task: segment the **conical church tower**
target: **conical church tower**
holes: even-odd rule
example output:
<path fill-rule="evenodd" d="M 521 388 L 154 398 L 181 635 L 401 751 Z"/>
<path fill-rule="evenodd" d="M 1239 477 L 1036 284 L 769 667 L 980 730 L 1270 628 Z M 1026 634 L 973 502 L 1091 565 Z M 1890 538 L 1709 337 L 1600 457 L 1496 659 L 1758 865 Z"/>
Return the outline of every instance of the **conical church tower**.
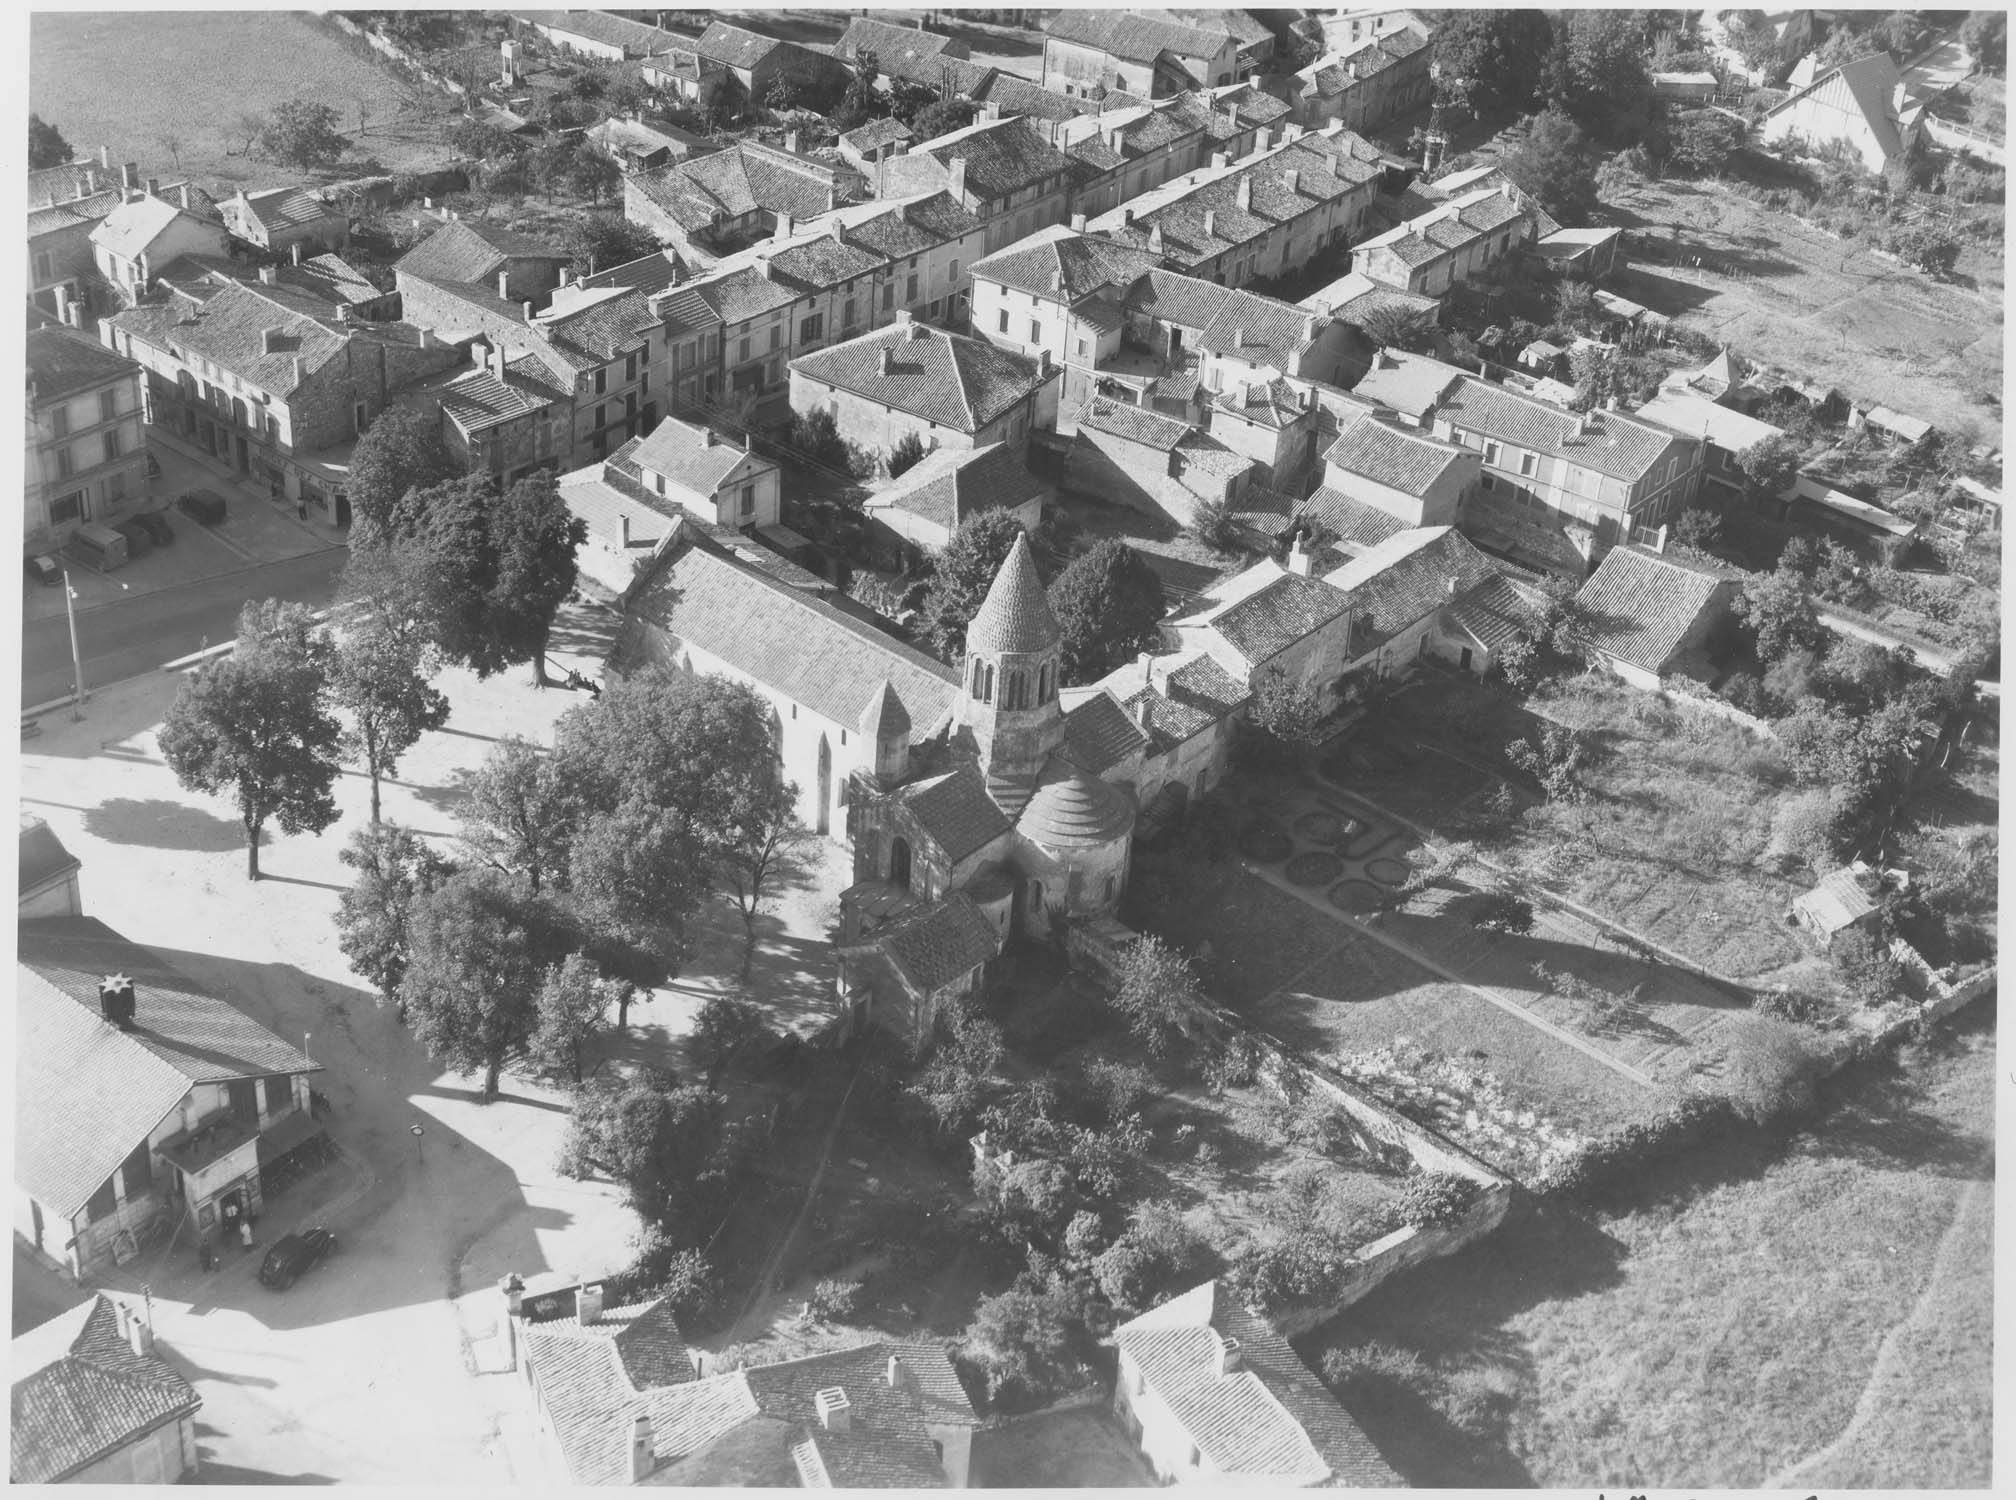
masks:
<path fill-rule="evenodd" d="M 1061 744 L 1065 729 L 1058 699 L 1062 635 L 1039 579 L 1026 535 L 1018 535 L 982 606 L 968 626 L 963 688 L 956 710 L 960 741 L 974 749 L 992 794 L 1014 815 L 1048 756 Z"/>

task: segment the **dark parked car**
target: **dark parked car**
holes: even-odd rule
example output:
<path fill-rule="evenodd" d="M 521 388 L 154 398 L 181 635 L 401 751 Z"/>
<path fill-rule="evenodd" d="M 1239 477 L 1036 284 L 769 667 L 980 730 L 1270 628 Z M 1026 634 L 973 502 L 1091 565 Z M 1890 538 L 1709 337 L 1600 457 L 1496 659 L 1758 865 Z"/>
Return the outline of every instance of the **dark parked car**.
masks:
<path fill-rule="evenodd" d="M 336 1236 L 321 1225 L 282 1237 L 267 1253 L 259 1273 L 260 1282 L 271 1289 L 283 1290 L 292 1285 L 298 1277 L 336 1249 Z"/>
<path fill-rule="evenodd" d="M 222 523 L 226 514 L 226 501 L 221 495 L 206 489 L 197 489 L 186 492 L 178 498 L 176 505 L 185 514 L 206 525 L 217 525 Z"/>
<path fill-rule="evenodd" d="M 128 560 L 136 560 L 146 556 L 155 547 L 151 530 L 133 519 L 114 528 L 127 542 Z"/>
<path fill-rule="evenodd" d="M 133 517 L 133 523 L 145 530 L 156 546 L 169 546 L 175 540 L 174 531 L 164 511 L 154 511 Z"/>
<path fill-rule="evenodd" d="M 26 568 L 28 575 L 45 586 L 56 586 L 62 582 L 62 569 L 53 557 L 46 554 L 26 557 Z"/>

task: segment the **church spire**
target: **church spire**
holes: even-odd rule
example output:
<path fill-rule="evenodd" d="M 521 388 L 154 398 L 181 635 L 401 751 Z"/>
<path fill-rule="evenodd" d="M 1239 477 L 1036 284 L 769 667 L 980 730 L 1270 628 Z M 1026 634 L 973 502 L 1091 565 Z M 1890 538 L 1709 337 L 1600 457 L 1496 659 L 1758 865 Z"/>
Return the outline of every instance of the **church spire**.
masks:
<path fill-rule="evenodd" d="M 966 633 L 967 650 L 957 716 L 962 738 L 975 751 L 990 782 L 1028 782 L 1063 738 L 1062 711 L 1057 699 L 1061 666 L 1061 630 L 1047 602 L 1026 534 L 1019 534 Z"/>
<path fill-rule="evenodd" d="M 1036 569 L 1026 532 L 1017 534 L 1010 551 L 966 633 L 968 654 L 1039 653 L 1055 648 L 1061 641 L 1061 630 L 1049 606 Z"/>

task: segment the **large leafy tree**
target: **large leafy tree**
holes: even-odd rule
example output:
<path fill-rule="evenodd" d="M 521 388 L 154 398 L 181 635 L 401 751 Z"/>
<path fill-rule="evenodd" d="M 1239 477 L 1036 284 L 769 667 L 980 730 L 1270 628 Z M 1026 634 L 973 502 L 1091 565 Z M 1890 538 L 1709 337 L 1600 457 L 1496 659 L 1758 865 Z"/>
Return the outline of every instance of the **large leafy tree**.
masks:
<path fill-rule="evenodd" d="M 347 711 L 351 722 L 341 741 L 346 752 L 361 759 L 371 783 L 371 822 L 380 822 L 380 779 L 396 773 L 399 758 L 427 732 L 441 727 L 449 717 L 449 700 L 427 681 L 424 647 L 382 625 L 370 622 L 343 637 L 334 651 L 329 680 L 334 703 Z"/>
<path fill-rule="evenodd" d="M 468 783 L 466 797 L 459 810 L 462 840 L 474 859 L 523 880 L 534 894 L 564 886 L 576 812 L 562 765 L 525 738 L 513 736 L 498 742 Z"/>
<path fill-rule="evenodd" d="M 577 276 L 586 276 L 648 257 L 660 251 L 659 241 L 648 229 L 617 214 L 606 212 L 582 212 L 573 216 L 561 243 L 571 256 L 571 268 Z"/>
<path fill-rule="evenodd" d="M 1555 42 L 1548 62 L 1547 86 L 1554 105 L 1599 130 L 1634 106 L 1647 81 L 1645 62 L 1647 46 L 1646 15 L 1643 11 L 1574 9 L 1563 12 L 1555 27 Z"/>
<path fill-rule="evenodd" d="M 717 994 L 704 1003 L 696 1019 L 691 1039 L 694 1056 L 704 1071 L 707 1088 L 714 1088 L 728 1069 L 771 1038 L 772 1034 L 755 1005 L 746 1000 Z"/>
<path fill-rule="evenodd" d="M 1155 643 L 1163 610 L 1162 581 L 1139 553 L 1118 539 L 1108 537 L 1068 564 L 1048 589 L 1048 600 L 1062 632 L 1062 662 L 1066 682 L 1073 686 L 1093 682 Z"/>
<path fill-rule="evenodd" d="M 414 904 L 447 880 L 455 868 L 414 832 L 394 823 L 375 823 L 357 828 L 338 857 L 343 864 L 357 872 L 355 883 L 340 895 L 337 922 L 339 944 L 354 971 L 374 984 L 386 1000 L 398 1003 L 399 989 L 410 953 L 408 926 Z"/>
<path fill-rule="evenodd" d="M 779 783 L 775 797 L 766 803 L 752 798 L 732 831 L 718 865 L 744 926 L 742 966 L 745 977 L 753 957 L 757 917 L 779 886 L 796 875 L 802 856 L 816 836 L 796 818 L 796 786 Z"/>
<path fill-rule="evenodd" d="M 1816 649 L 1826 637 L 1817 619 L 1806 580 L 1791 568 L 1781 566 L 1776 572 L 1751 576 L 1734 602 L 1734 611 L 1755 633 L 1759 658 L 1768 664 L 1779 661 L 1795 651 Z"/>
<path fill-rule="evenodd" d="M 1136 941 L 1124 955 L 1111 1002 L 1154 1056 L 1166 1053 L 1173 1037 L 1193 1035 L 1210 1008 L 1188 957 L 1151 934 Z"/>
<path fill-rule="evenodd" d="M 1438 91 L 1479 117 L 1491 117 L 1522 110 L 1532 103 L 1542 78 L 1542 69 L 1553 45 L 1553 26 L 1546 12 L 1535 9 L 1500 9 L 1496 10 L 1454 10 L 1441 15 L 1433 46 Z"/>
<path fill-rule="evenodd" d="M 382 413 L 358 439 L 353 451 L 346 490 L 356 522 L 375 527 L 388 526 L 401 499 L 414 489 L 424 490 L 455 478 L 461 470 L 441 438 L 439 415 L 397 406 Z"/>
<path fill-rule="evenodd" d="M 844 133 L 855 129 L 873 119 L 885 116 L 889 113 L 888 104 L 875 86 L 880 74 L 879 63 L 873 51 L 864 49 L 857 53 L 853 61 L 853 75 L 838 106 L 834 110 L 829 122 L 835 130 Z"/>
<path fill-rule="evenodd" d="M 536 1020 L 528 1046 L 533 1062 L 551 1073 L 567 1072 L 577 1085 L 583 1080 L 586 1046 L 599 1031 L 622 986 L 606 977 L 584 953 L 573 953 L 548 971 L 536 1001 Z"/>
<path fill-rule="evenodd" d="M 184 788 L 233 797 L 246 840 L 248 877 L 259 880 L 259 843 L 267 822 L 276 822 L 285 833 L 319 833 L 339 818 L 333 788 L 339 774 L 338 747 L 342 728 L 324 707 L 330 649 L 304 606 L 266 600 L 243 607 L 235 651 L 184 682 L 157 739 L 166 762 Z"/>
<path fill-rule="evenodd" d="M 2006 67 L 2007 12 L 2002 10 L 1970 11 L 1961 29 L 1961 39 L 1971 57 L 1984 72 L 2000 75 Z"/>
<path fill-rule="evenodd" d="M 1566 222 L 1581 222 L 1597 201 L 1594 157 L 1586 134 L 1571 116 L 1552 108 L 1534 119 L 1527 138 L 1502 160 L 1503 171 L 1550 214 Z"/>
<path fill-rule="evenodd" d="M 275 159 L 289 165 L 306 168 L 332 164 L 341 157 L 349 143 L 337 128 L 337 115 L 332 107 L 302 97 L 274 104 L 260 137 L 261 146 Z"/>
<path fill-rule="evenodd" d="M 1751 445 L 1737 455 L 1737 462 L 1744 478 L 1746 490 L 1753 500 L 1776 499 L 1784 495 L 1797 480 L 1804 458 L 1800 448 L 1785 437 L 1773 434 Z"/>
<path fill-rule="evenodd" d="M 633 1206 L 646 1221 L 668 1227 L 697 1218 L 712 1185 L 722 1180 L 723 1096 L 696 1085 L 668 1087 L 663 1080 L 646 1076 L 588 1094 L 577 1100 L 571 1145 L 576 1158 L 601 1167 L 626 1186 Z"/>
<path fill-rule="evenodd" d="M 928 629 L 936 649 L 950 661 L 964 650 L 965 630 L 985 598 L 1023 526 L 1010 510 L 989 510 L 967 519 L 953 534 L 943 552 L 935 560 L 926 606 Z"/>
<path fill-rule="evenodd" d="M 538 1024 L 540 996 L 550 969 L 562 962 L 577 940 L 575 931 L 558 910 L 497 872 L 482 869 L 461 871 L 415 901 L 408 918 L 408 957 L 398 992 L 413 1036 L 439 1061 L 460 1071 L 483 1073 L 482 1101 L 488 1103 L 497 1097 L 503 1064 L 526 1049 Z"/>
<path fill-rule="evenodd" d="M 42 120 L 39 114 L 31 113 L 28 126 L 28 163 L 30 170 L 39 170 L 63 165 L 73 160 L 74 152 L 58 128 Z"/>

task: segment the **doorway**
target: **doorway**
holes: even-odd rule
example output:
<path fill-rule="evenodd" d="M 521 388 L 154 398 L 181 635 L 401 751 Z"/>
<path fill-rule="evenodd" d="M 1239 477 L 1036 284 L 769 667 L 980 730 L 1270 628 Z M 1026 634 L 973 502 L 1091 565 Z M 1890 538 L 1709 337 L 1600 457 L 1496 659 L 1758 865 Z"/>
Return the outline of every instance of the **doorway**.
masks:
<path fill-rule="evenodd" d="M 822 733 L 818 743 L 816 780 L 818 809 L 816 819 L 816 832 L 822 835 L 830 834 L 830 811 L 832 800 L 831 779 L 832 775 L 831 752 L 828 740 Z"/>

